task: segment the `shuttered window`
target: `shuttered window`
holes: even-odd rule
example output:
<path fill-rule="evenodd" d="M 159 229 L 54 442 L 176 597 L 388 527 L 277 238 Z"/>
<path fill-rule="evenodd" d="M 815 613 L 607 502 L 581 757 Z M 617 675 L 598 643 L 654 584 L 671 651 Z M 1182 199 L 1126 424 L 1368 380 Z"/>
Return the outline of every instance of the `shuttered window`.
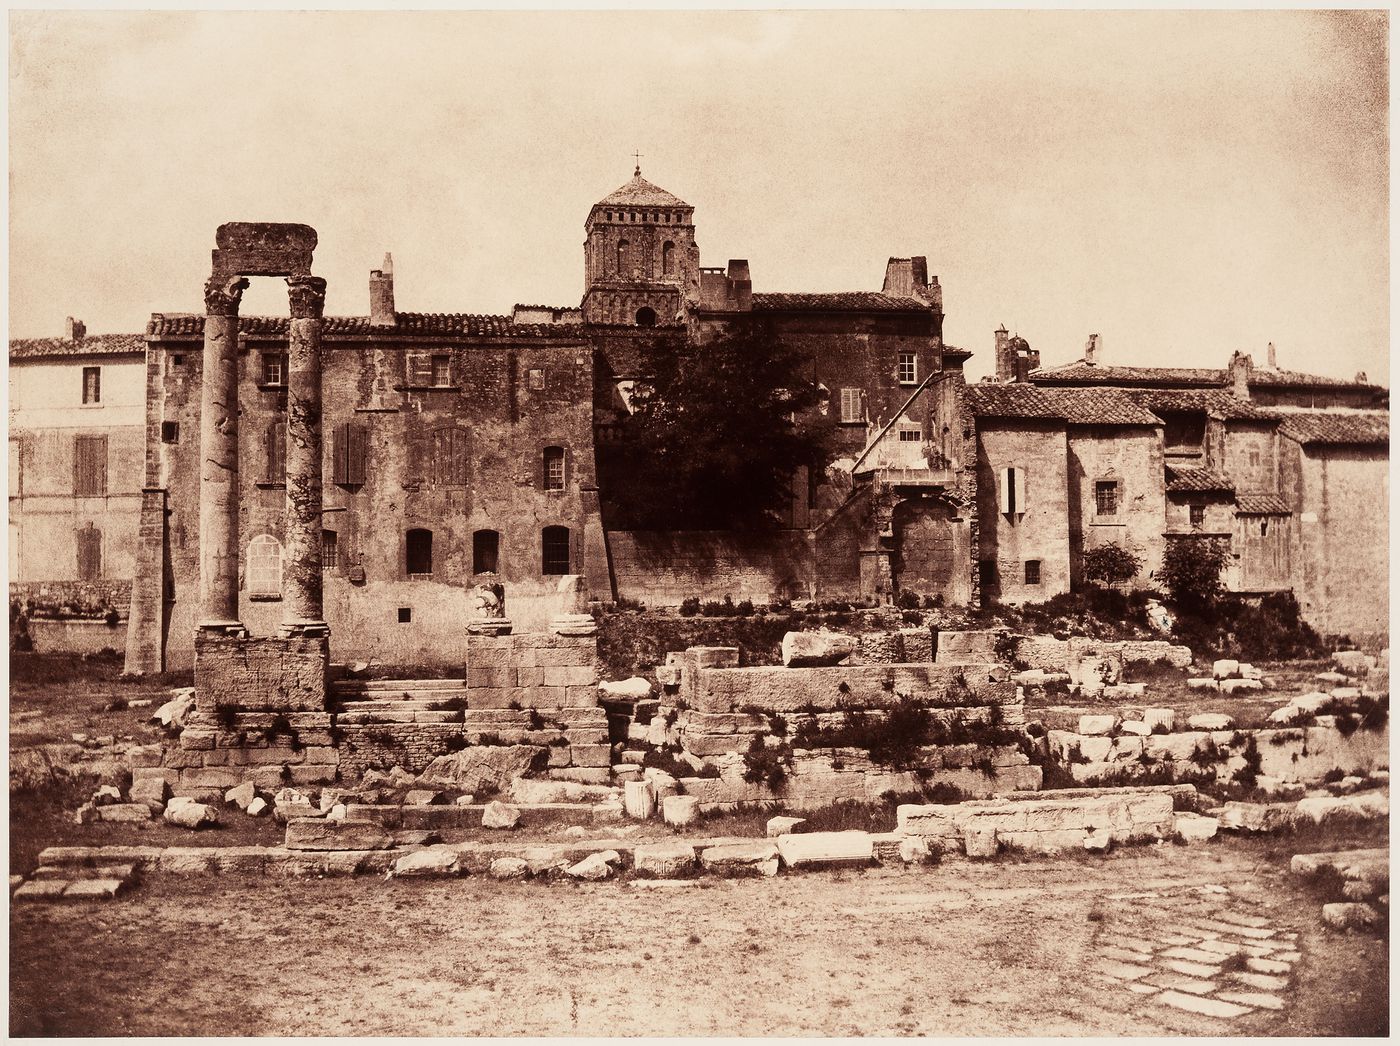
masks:
<path fill-rule="evenodd" d="M 430 482 L 438 486 L 463 485 L 468 483 L 467 441 L 468 435 L 465 430 L 453 427 L 442 427 L 431 432 L 430 465 Z"/>
<path fill-rule="evenodd" d="M 1025 471 L 1018 467 L 1006 467 L 1001 470 L 999 492 L 1000 512 L 1004 514 L 1020 514 L 1026 512 Z"/>
<path fill-rule="evenodd" d="M 333 443 L 333 483 L 343 486 L 358 486 L 366 483 L 368 440 L 367 431 L 363 425 L 352 423 L 345 423 L 335 427 Z"/>
<path fill-rule="evenodd" d="M 285 427 L 280 423 L 274 423 L 267 428 L 264 437 L 264 471 L 263 482 L 267 484 L 284 484 L 286 475 L 285 464 Z"/>
<path fill-rule="evenodd" d="M 860 423 L 863 419 L 862 388 L 841 388 L 840 393 L 841 423 Z"/>
<path fill-rule="evenodd" d="M 77 569 L 78 579 L 84 581 L 95 581 L 100 579 L 102 575 L 101 553 L 102 533 L 90 523 L 76 531 L 77 543 Z"/>
<path fill-rule="evenodd" d="M 419 528 L 407 530 L 406 539 L 406 571 L 411 577 L 415 576 L 428 577 L 433 573 L 433 534 L 430 530 Z"/>
<path fill-rule="evenodd" d="M 102 435 L 76 437 L 74 448 L 74 492 L 76 496 L 104 496 L 107 491 L 107 437 Z"/>
<path fill-rule="evenodd" d="M 411 352 L 406 355 L 406 384 L 410 386 L 425 387 L 433 385 L 433 358 L 431 354 L 420 352 Z"/>

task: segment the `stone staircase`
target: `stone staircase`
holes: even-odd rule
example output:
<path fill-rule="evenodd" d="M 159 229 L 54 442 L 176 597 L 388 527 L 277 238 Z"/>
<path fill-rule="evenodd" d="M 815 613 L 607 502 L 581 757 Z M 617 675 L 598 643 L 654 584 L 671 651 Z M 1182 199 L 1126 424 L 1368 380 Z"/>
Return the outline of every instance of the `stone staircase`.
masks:
<path fill-rule="evenodd" d="M 411 723 L 461 723 L 467 702 L 467 690 L 464 679 L 432 679 L 337 680 L 331 686 L 332 708 L 340 723 L 347 725 L 398 724 Z"/>

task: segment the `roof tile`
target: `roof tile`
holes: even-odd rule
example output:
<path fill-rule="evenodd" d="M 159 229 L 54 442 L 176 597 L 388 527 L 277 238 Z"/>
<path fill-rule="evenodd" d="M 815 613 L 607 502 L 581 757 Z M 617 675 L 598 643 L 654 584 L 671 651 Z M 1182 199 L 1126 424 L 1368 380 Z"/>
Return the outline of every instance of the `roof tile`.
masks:
<path fill-rule="evenodd" d="M 1388 412 L 1335 412 L 1289 412 L 1281 414 L 1280 432 L 1301 444 L 1362 445 L 1388 445 Z"/>
<path fill-rule="evenodd" d="M 73 357 L 97 355 L 144 354 L 146 348 L 143 336 L 139 334 L 109 334 L 105 335 L 88 335 L 77 341 L 61 338 L 12 339 L 9 344 L 9 357 L 12 361 L 38 358 Z"/>
<path fill-rule="evenodd" d="M 983 417 L 1058 419 L 1072 425 L 1156 426 L 1161 424 L 1161 420 L 1117 389 L 1044 389 L 1025 383 L 982 383 L 968 387 L 968 398 L 975 415 Z"/>
<path fill-rule="evenodd" d="M 1236 514 L 1291 514 L 1291 509 L 1283 497 L 1275 495 L 1238 495 L 1236 499 Z"/>
<path fill-rule="evenodd" d="M 1225 473 L 1205 468 L 1181 468 L 1174 466 L 1168 466 L 1168 471 L 1171 477 L 1168 482 L 1166 488 L 1169 493 L 1199 493 L 1222 492 L 1232 493 L 1235 489 L 1233 481 Z"/>
<path fill-rule="evenodd" d="M 752 297 L 754 311 L 846 311 L 929 312 L 929 305 L 915 299 L 888 295 L 878 292 L 837 292 L 833 293 L 755 293 Z"/>
<path fill-rule="evenodd" d="M 325 317 L 323 332 L 329 335 L 368 335 L 378 333 L 419 334 L 435 336 L 556 337 L 571 329 L 567 324 L 514 324 L 509 316 L 466 314 L 428 314 L 399 312 L 394 327 L 371 326 L 368 317 Z M 148 335 L 158 336 L 202 335 L 205 317 L 200 314 L 154 314 L 147 328 Z M 240 316 L 239 329 L 243 335 L 287 336 L 288 317 Z"/>

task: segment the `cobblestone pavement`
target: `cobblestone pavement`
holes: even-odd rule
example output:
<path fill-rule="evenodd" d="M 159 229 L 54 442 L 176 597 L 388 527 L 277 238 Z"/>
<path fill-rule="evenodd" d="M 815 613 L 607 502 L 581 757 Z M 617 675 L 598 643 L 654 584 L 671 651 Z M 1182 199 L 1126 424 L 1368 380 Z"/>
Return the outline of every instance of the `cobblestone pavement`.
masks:
<path fill-rule="evenodd" d="M 1282 1011 L 1287 1008 L 1294 975 L 1303 958 L 1296 932 L 1274 927 L 1253 903 L 1217 883 L 1107 894 L 1094 944 L 1093 976 L 1099 981 L 1119 988 L 1142 1002 L 1216 1019 L 1223 1034 L 1235 1019 L 1259 1010 Z"/>

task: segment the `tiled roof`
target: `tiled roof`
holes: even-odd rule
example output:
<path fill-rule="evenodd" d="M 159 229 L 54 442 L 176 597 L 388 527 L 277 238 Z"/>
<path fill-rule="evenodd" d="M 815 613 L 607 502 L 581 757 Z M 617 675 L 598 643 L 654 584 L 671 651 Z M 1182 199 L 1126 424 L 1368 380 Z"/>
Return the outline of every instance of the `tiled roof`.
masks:
<path fill-rule="evenodd" d="M 1226 474 L 1209 469 L 1195 468 L 1190 469 L 1168 466 L 1171 477 L 1165 489 L 1170 493 L 1187 493 L 1234 492 L 1234 483 Z"/>
<path fill-rule="evenodd" d="M 1048 384 L 1139 384 L 1206 387 L 1225 387 L 1229 382 L 1228 370 L 1219 368 L 1132 367 L 1091 365 L 1076 361 L 1069 364 L 1032 371 L 1030 381 Z M 1380 389 L 1381 387 L 1338 378 L 1287 370 L 1271 370 L 1257 367 L 1251 371 L 1249 385 L 1283 387 Z"/>
<path fill-rule="evenodd" d="M 1236 513 L 1241 514 L 1291 514 L 1291 510 L 1284 498 L 1276 495 L 1237 495 L 1236 500 Z"/>
<path fill-rule="evenodd" d="M 691 206 L 667 191 L 645 180 L 638 171 L 630 181 L 605 197 L 596 206 L 631 206 L 687 207 Z"/>
<path fill-rule="evenodd" d="M 514 324 L 509 316 L 466 314 L 429 314 L 396 312 L 396 326 L 371 326 L 369 317 L 325 317 L 322 333 L 330 335 L 417 334 L 437 336 L 557 337 L 569 327 L 558 324 Z M 147 334 L 157 336 L 202 335 L 205 317 L 200 314 L 165 315 L 155 313 L 147 327 Z M 287 336 L 288 317 L 240 316 L 239 329 L 243 335 Z"/>
<path fill-rule="evenodd" d="M 1289 412 L 1281 414 L 1280 432 L 1301 444 L 1365 445 L 1388 444 L 1388 412 Z"/>
<path fill-rule="evenodd" d="M 1033 418 L 1065 421 L 1063 411 L 1049 392 L 1028 384 L 979 383 L 967 387 L 967 399 L 974 415 L 981 417 L 1020 418 Z"/>
<path fill-rule="evenodd" d="M 1256 406 L 1249 401 L 1240 399 L 1225 390 L 1147 389 L 1129 389 L 1120 390 L 1140 405 L 1159 414 L 1163 412 L 1201 412 L 1226 420 L 1270 420 L 1279 417 L 1275 412 Z"/>
<path fill-rule="evenodd" d="M 974 414 L 984 417 L 1057 419 L 1072 425 L 1156 426 L 1161 424 L 1160 419 L 1134 402 L 1118 389 L 1042 389 L 1026 383 L 981 383 L 968 387 L 968 397 Z"/>
<path fill-rule="evenodd" d="M 877 292 L 837 292 L 833 293 L 756 293 L 751 296 L 754 311 L 875 311 L 928 312 L 928 305 L 915 299 L 892 296 Z"/>
<path fill-rule="evenodd" d="M 111 334 L 107 335 L 89 335 L 77 341 L 61 338 L 12 339 L 9 343 L 9 358 L 13 360 L 99 355 L 144 354 L 146 347 L 142 334 Z"/>

